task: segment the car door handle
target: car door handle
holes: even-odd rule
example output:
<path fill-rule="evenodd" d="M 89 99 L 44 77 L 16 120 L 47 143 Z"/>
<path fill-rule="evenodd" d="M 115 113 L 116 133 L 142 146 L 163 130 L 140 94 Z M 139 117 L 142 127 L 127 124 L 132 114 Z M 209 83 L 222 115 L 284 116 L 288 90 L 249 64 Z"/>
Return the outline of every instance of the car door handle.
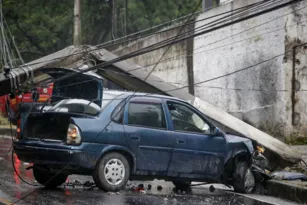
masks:
<path fill-rule="evenodd" d="M 140 138 L 141 137 L 136 136 L 132 136 L 131 139 L 134 140 L 138 140 L 139 142 Z"/>
<path fill-rule="evenodd" d="M 177 143 L 180 144 L 185 144 L 187 142 L 184 140 L 177 140 Z"/>

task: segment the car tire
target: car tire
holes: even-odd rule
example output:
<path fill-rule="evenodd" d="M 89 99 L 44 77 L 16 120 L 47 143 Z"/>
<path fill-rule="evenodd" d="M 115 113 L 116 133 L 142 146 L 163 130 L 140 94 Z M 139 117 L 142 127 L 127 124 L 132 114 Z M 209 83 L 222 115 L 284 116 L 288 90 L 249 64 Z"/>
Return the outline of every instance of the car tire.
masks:
<path fill-rule="evenodd" d="M 105 191 L 110 192 L 117 192 L 124 188 L 126 185 L 129 179 L 130 175 L 130 165 L 126 157 L 121 154 L 116 152 L 112 152 L 107 154 L 100 159 L 97 164 L 95 170 L 93 174 L 93 178 L 98 188 Z"/>
<path fill-rule="evenodd" d="M 40 184 L 44 186 L 49 189 L 54 189 L 59 186 L 66 182 L 68 175 L 60 173 L 52 173 L 48 171 L 45 167 L 37 165 L 34 165 L 33 168 L 33 174 L 36 181 Z"/>
<path fill-rule="evenodd" d="M 237 162 L 235 168 L 233 176 L 233 184 L 234 190 L 235 192 L 248 194 L 252 193 L 255 187 L 255 177 L 251 169 L 246 162 Z"/>
<path fill-rule="evenodd" d="M 190 181 L 182 180 L 176 180 L 172 181 L 172 182 L 176 189 L 183 190 L 189 189 L 191 184 L 191 183 Z"/>

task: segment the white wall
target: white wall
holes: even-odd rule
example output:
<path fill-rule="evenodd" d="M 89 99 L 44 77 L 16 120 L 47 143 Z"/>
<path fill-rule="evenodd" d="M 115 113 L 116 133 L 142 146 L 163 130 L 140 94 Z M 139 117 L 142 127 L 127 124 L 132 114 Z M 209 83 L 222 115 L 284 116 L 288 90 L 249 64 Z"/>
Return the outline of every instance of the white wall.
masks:
<path fill-rule="evenodd" d="M 306 28 L 307 14 L 307 1 L 302 1 L 298 4 L 290 6 L 198 37 L 192 42 L 182 42 L 171 47 L 164 58 L 169 60 L 160 62 L 153 74 L 168 82 L 172 82 L 177 86 L 188 85 L 188 68 L 193 69 L 194 84 L 230 73 L 245 68 L 249 68 L 244 71 L 206 83 L 195 86 L 195 95 L 208 102 L 219 107 L 258 128 L 278 138 L 283 139 L 291 137 L 307 137 L 307 46 L 303 46 L 296 48 L 295 78 L 300 84 L 301 88 L 306 91 L 299 91 L 292 97 L 292 73 L 293 69 L 292 50 L 293 46 L 307 41 L 307 32 Z M 174 29 L 132 43 L 128 46 L 119 48 L 115 53 L 120 55 L 128 53 L 176 35 L 179 29 Z M 225 0 L 218 8 L 200 14 L 196 20 L 202 19 L 256 2 L 260 0 L 234 0 L 229 3 Z M 144 66 L 156 63 L 167 49 L 165 48 L 132 59 L 137 64 Z M 187 48 L 192 46 L 193 58 L 192 65 L 188 65 Z M 198 21 L 194 26 L 197 28 L 209 22 L 209 21 Z M 295 124 L 292 119 L 293 113 L 295 118 Z M 283 55 L 286 50 L 287 54 Z M 258 63 L 269 60 L 260 64 Z"/>
<path fill-rule="evenodd" d="M 174 86 L 182 86 L 188 84 L 187 69 L 187 57 L 186 59 L 187 45 L 188 43 L 185 41 L 174 45 L 169 48 L 164 48 L 142 55 L 135 57 L 130 60 L 135 63 L 146 68 L 142 68 L 149 72 L 153 69 L 157 62 L 160 62 L 154 70 L 153 74 L 168 82 L 175 83 Z M 144 38 L 140 40 L 132 42 L 128 45 L 123 45 L 118 48 L 111 51 L 118 55 L 122 55 L 136 51 L 140 49 L 175 36 L 180 32 L 186 32 L 180 28 L 176 28 L 169 31 L 158 34 Z M 164 52 L 168 49 L 166 53 Z M 164 55 L 163 59 L 161 57 Z M 187 88 L 183 90 L 188 90 Z"/>
<path fill-rule="evenodd" d="M 267 60 L 284 53 L 290 43 L 293 47 L 294 39 L 299 35 L 301 39 L 306 38 L 306 22 L 300 22 L 306 19 L 307 9 L 303 9 L 297 12 L 296 16 L 300 15 L 300 21 L 294 14 L 284 15 L 293 11 L 294 7 L 288 7 L 224 28 L 199 37 L 195 38 L 194 43 L 194 79 L 196 83 L 230 73 L 240 69 L 247 68 L 249 69 L 223 78 L 199 85 L 199 87 L 195 87 L 195 95 L 233 114 L 247 122 L 272 134 L 277 137 L 286 137 L 301 128 L 296 127 L 292 127 L 292 103 L 291 99 L 292 67 L 292 59 L 284 60 L 284 54 L 267 62 L 254 66 L 252 66 L 258 63 Z M 222 5 L 218 8 L 202 14 L 197 19 L 202 19 L 212 15 L 247 5 L 256 2 L 249 0 L 236 0 L 231 3 Z M 299 109 L 303 110 L 302 105 L 307 106 L 307 101 L 305 96 L 301 96 L 302 102 Z M 205 24 L 208 22 L 200 21 L 194 26 L 197 27 Z M 296 9 L 307 5 L 306 1 L 299 4 Z M 307 118 L 301 117 L 302 123 L 306 122 Z M 307 92 L 300 92 L 300 95 L 305 95 Z M 307 135 L 301 132 L 301 135 Z"/>

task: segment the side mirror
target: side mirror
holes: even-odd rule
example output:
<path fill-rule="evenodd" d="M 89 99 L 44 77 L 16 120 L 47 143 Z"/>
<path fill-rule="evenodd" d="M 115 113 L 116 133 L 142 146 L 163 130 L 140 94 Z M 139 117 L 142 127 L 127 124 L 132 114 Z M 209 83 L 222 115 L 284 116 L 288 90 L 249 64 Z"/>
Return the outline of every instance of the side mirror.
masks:
<path fill-rule="evenodd" d="M 211 135 L 216 136 L 221 134 L 221 132 L 219 128 L 217 127 L 213 127 L 211 131 Z"/>

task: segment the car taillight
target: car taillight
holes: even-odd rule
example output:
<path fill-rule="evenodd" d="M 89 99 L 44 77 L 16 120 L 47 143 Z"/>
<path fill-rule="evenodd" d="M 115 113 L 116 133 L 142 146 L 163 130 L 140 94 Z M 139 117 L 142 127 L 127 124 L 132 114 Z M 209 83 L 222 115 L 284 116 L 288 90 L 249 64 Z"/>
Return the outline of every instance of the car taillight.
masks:
<path fill-rule="evenodd" d="M 80 144 L 81 142 L 81 135 L 79 129 L 76 125 L 72 124 L 70 124 L 68 128 L 67 135 L 67 144 L 76 145 Z"/>
<path fill-rule="evenodd" d="M 21 138 L 21 131 L 19 127 L 16 128 L 16 132 L 15 136 L 14 141 L 19 141 Z"/>
<path fill-rule="evenodd" d="M 20 120 L 18 120 L 16 130 L 15 136 L 14 140 L 17 141 L 19 141 L 21 138 L 21 133 L 20 124 Z"/>

